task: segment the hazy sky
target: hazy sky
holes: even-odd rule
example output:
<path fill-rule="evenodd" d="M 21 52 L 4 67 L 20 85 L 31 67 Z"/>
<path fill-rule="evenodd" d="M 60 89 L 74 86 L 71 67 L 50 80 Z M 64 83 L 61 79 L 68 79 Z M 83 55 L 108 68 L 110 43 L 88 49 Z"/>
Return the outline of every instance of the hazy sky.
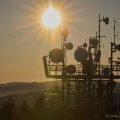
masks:
<path fill-rule="evenodd" d="M 54 8 L 58 9 L 62 17 L 62 22 L 60 26 L 62 28 L 67 28 L 69 32 L 68 41 L 73 43 L 74 49 L 68 52 L 68 61 L 73 64 L 77 63 L 74 59 L 74 52 L 78 45 L 82 45 L 86 39 L 87 42 L 91 36 L 93 38 L 98 30 L 98 22 L 99 12 L 101 15 L 101 20 L 103 17 L 109 17 L 110 21 L 109 25 L 105 25 L 104 22 L 101 22 L 101 31 L 102 29 L 101 35 L 106 35 L 106 38 L 102 38 L 102 45 L 104 44 L 104 48 L 102 47 L 102 63 L 107 63 L 108 59 L 110 55 L 110 42 L 113 37 L 113 20 L 115 15 L 116 18 L 120 18 L 120 0 L 0 0 L 0 83 L 13 82 L 19 82 L 17 81 L 25 82 L 33 82 L 37 81 L 38 82 L 42 81 L 51 80 L 46 78 L 45 78 L 42 58 L 44 55 L 48 55 L 49 48 L 52 49 L 58 47 L 60 48 L 60 34 L 57 29 L 53 30 L 47 29 L 41 22 L 41 16 L 44 10 L 49 7 L 50 3 L 52 2 Z M 117 27 L 116 31 L 120 33 L 120 26 L 115 26 Z M 120 42 L 116 39 L 117 43 Z M 118 57 L 119 53 L 115 56 Z"/>

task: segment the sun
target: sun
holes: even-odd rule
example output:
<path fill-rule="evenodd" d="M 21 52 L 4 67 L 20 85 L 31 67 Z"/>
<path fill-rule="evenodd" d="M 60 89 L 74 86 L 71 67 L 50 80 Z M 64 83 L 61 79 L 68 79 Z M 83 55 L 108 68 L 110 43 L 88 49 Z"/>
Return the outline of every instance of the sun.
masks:
<path fill-rule="evenodd" d="M 43 13 L 42 17 L 42 21 L 45 26 L 49 28 L 55 28 L 60 24 L 61 20 L 61 16 L 59 12 L 51 6 Z"/>
<path fill-rule="evenodd" d="M 73 8 L 76 4 L 77 3 L 73 0 L 69 0 L 69 5 L 66 0 L 30 0 L 29 4 L 26 3 L 20 0 L 18 5 L 21 6 L 19 7 L 26 11 L 25 13 L 21 12 L 21 14 L 18 14 L 16 17 L 22 20 L 23 23 L 18 25 L 14 28 L 11 29 L 14 31 L 14 32 L 27 29 L 25 37 L 26 38 L 34 37 L 34 42 L 35 40 L 36 44 L 42 39 L 41 41 L 44 43 L 51 45 L 53 45 L 53 42 L 58 42 L 57 39 L 59 39 L 61 31 L 65 29 L 66 29 L 70 32 L 68 33 L 72 33 L 71 38 L 71 39 L 75 39 L 74 36 L 74 34 L 82 34 L 83 38 L 85 33 L 84 33 L 83 29 L 80 29 L 79 24 L 80 25 L 87 22 L 85 21 L 88 19 L 83 18 L 84 9 L 85 11 L 88 10 L 86 11 L 90 10 L 85 8 L 87 7 L 77 7 L 79 6 Z M 75 24 L 73 23 L 78 24 L 78 26 L 74 25 Z M 51 41 L 52 39 L 52 43 Z"/>

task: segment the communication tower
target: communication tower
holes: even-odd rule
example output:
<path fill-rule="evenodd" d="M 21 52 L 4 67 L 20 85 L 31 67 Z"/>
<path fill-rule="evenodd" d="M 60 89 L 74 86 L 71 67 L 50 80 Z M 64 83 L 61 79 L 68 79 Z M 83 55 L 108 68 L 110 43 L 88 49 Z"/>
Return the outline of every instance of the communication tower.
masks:
<path fill-rule="evenodd" d="M 113 115 L 115 111 L 120 108 L 120 94 L 113 94 L 113 91 L 116 85 L 116 81 L 114 80 L 120 79 L 120 74 L 119 76 L 118 71 L 120 71 L 120 62 L 118 57 L 118 61 L 114 61 L 113 57 L 113 53 L 120 51 L 120 44 L 117 45 L 115 41 L 116 36 L 118 36 L 115 32 L 115 26 L 117 21 L 116 21 L 114 17 L 114 42 L 110 43 L 111 47 L 109 60 L 108 65 L 102 65 L 100 61 L 101 61 L 101 37 L 106 37 L 101 35 L 101 22 L 104 22 L 107 26 L 109 23 L 109 19 L 108 17 L 101 19 L 99 13 L 98 30 L 98 35 L 96 32 L 96 37 L 91 37 L 90 36 L 88 46 L 85 40 L 85 42 L 82 46 L 78 46 L 74 53 L 74 57 L 75 59 L 78 63 L 78 65 L 72 65 L 74 64 L 67 65 L 66 59 L 65 57 L 67 53 L 65 51 L 72 50 L 73 46 L 73 44 L 69 42 L 67 42 L 67 37 L 69 33 L 66 29 L 61 32 L 62 36 L 61 41 L 61 48 L 56 48 L 50 51 L 48 55 L 43 57 L 43 60 L 45 72 L 46 77 L 49 78 L 61 79 L 62 83 L 62 97 L 67 109 L 68 109 L 72 112 L 68 113 L 74 116 L 75 117 L 76 115 L 76 120 L 79 119 L 93 120 L 96 117 L 100 119 L 105 119 L 105 115 L 109 113 L 113 113 Z"/>

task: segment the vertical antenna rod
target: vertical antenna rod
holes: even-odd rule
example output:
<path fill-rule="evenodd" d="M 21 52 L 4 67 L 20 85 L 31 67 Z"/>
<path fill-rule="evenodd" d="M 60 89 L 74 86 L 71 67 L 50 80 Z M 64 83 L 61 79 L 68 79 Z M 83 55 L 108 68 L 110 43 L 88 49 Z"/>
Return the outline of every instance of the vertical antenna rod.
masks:
<path fill-rule="evenodd" d="M 101 28 L 100 21 L 101 23 L 100 17 L 100 13 L 99 15 L 99 27 L 98 25 L 99 29 L 99 32 L 98 30 L 99 34 L 98 38 L 99 40 L 99 44 L 98 49 L 100 52 L 100 41 L 101 43 L 100 38 L 101 36 L 100 31 L 101 33 L 100 26 Z M 98 75 L 100 75 L 100 62 L 99 60 L 98 67 Z"/>

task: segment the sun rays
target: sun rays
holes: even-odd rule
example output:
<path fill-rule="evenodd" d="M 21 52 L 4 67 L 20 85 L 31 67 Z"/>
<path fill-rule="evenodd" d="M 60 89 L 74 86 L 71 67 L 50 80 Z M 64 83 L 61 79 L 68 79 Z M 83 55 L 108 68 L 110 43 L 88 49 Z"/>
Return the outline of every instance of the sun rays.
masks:
<path fill-rule="evenodd" d="M 69 3 L 63 0 L 59 1 L 60 0 L 51 0 L 53 1 L 46 0 L 34 1 L 30 0 L 30 2 L 29 4 L 25 4 L 21 2 L 21 5 L 19 2 L 19 5 L 29 14 L 23 15 L 18 15 L 22 18 L 19 19 L 25 19 L 25 22 L 23 24 L 16 27 L 17 30 L 27 29 L 28 31 L 26 36 L 18 36 L 21 37 L 32 36 L 36 36 L 35 38 L 36 42 L 42 38 L 44 38 L 44 42 L 46 42 L 48 44 L 53 44 L 58 37 L 60 37 L 60 30 L 63 29 L 69 29 L 67 30 L 73 32 L 73 34 L 76 33 L 82 34 L 83 31 L 74 25 L 74 23 L 79 24 L 82 22 L 82 17 L 80 20 L 80 16 L 81 14 L 82 8 L 77 8 L 79 7 L 73 9 L 74 3 L 75 5 L 74 1 L 69 1 Z M 45 27 L 42 21 L 39 20 L 42 19 L 42 16 L 45 10 L 49 8 L 52 5 L 54 9 L 55 9 L 59 12 L 61 16 L 61 20 L 60 25 L 53 30 L 49 30 L 49 29 Z M 54 38 L 53 36 L 54 33 Z"/>

